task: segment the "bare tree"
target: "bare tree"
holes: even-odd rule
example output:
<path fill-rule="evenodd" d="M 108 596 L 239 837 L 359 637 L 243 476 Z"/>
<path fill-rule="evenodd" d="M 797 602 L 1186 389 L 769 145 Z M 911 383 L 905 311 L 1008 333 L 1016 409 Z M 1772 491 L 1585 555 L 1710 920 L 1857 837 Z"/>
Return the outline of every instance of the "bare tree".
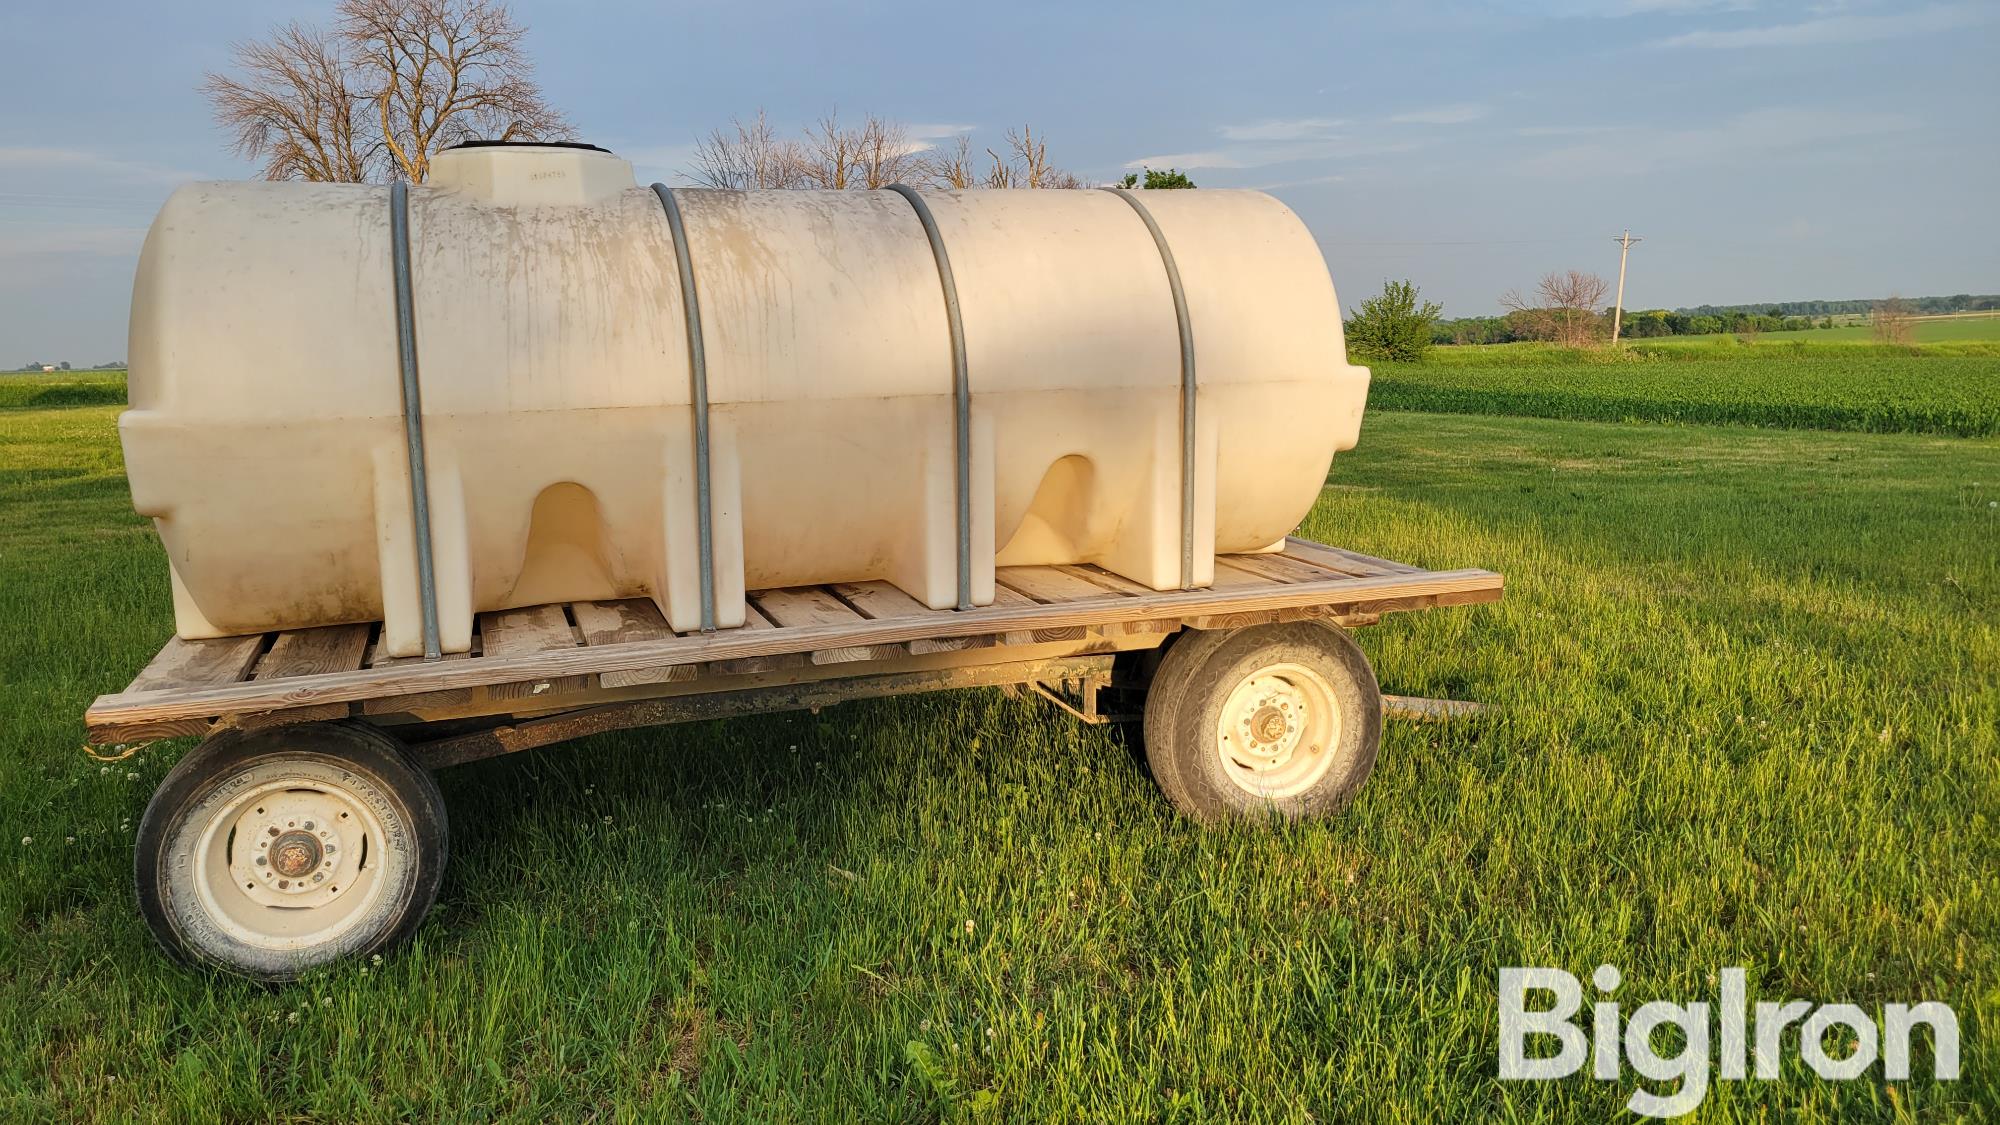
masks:
<path fill-rule="evenodd" d="M 1083 186 L 1078 177 L 1055 168 L 1047 158 L 1046 142 L 1036 138 L 1029 125 L 1017 130 L 1010 128 L 1006 134 L 1011 159 L 1005 160 L 988 150 L 997 170 L 1003 163 L 1009 166 L 1011 184 L 997 184 L 993 186 L 1015 186 L 1034 189 L 1075 189 Z"/>
<path fill-rule="evenodd" d="M 1601 324 L 1598 314 L 1609 284 L 1600 276 L 1573 270 L 1547 273 L 1538 281 L 1533 298 L 1523 298 L 1517 291 L 1509 290 L 1500 301 L 1534 338 L 1551 340 L 1564 347 L 1585 347 L 1594 344 Z"/>
<path fill-rule="evenodd" d="M 278 27 L 268 41 L 237 43 L 232 48 L 241 77 L 208 74 L 200 89 L 212 103 L 217 120 L 233 134 L 232 149 L 242 156 L 264 160 L 264 176 L 270 180 L 357 182 L 368 180 L 379 161 L 380 143 L 368 117 L 366 100 L 355 91 L 351 82 L 352 68 L 339 39 L 296 21 Z"/>
<path fill-rule="evenodd" d="M 857 164 L 860 186 L 867 189 L 878 189 L 913 178 L 921 171 L 920 150 L 911 142 L 903 125 L 870 115 L 861 130 Z"/>
<path fill-rule="evenodd" d="M 293 22 L 278 29 L 269 41 L 238 44 L 233 51 L 241 76 L 208 75 L 203 86 L 219 122 L 233 134 L 236 151 L 264 159 L 267 178 L 349 181 L 396 179 L 423 182 L 436 152 L 465 140 L 557 140 L 572 135 L 567 121 L 544 100 L 521 42 L 525 33 L 505 5 L 494 0 L 340 0 L 332 33 Z"/>
<path fill-rule="evenodd" d="M 1046 144 L 1027 127 L 1008 131 L 1006 156 L 988 148 L 986 169 L 978 168 L 970 137 L 959 133 L 946 148 L 930 149 L 911 140 L 906 126 L 876 115 L 868 115 L 858 127 L 843 125 L 835 111 L 818 120 L 796 141 L 777 137 L 761 110 L 750 124 L 732 118 L 730 128 L 714 130 L 698 142 L 689 178 L 708 186 L 740 189 L 805 187 L 833 190 L 882 188 L 898 182 L 913 182 L 940 189 L 992 187 L 1077 188 L 1085 186 L 1078 177 L 1055 168 L 1048 158 Z"/>
<path fill-rule="evenodd" d="M 949 147 L 939 148 L 919 156 L 918 178 L 931 187 L 950 190 L 971 188 L 980 182 L 971 149 L 971 140 L 968 134 L 961 133 L 954 137 Z"/>
<path fill-rule="evenodd" d="M 778 137 L 769 122 L 764 110 L 760 108 L 750 123 L 732 117 L 729 129 L 717 129 L 696 143 L 692 178 L 707 187 L 744 190 L 800 187 L 802 162 L 797 141 Z"/>
<path fill-rule="evenodd" d="M 1871 322 L 1874 338 L 1881 343 L 1905 346 L 1912 344 L 1914 333 L 1913 315 L 1909 303 L 1899 296 L 1894 295 L 1874 305 L 1871 315 Z"/>
<path fill-rule="evenodd" d="M 567 120 L 544 100 L 521 42 L 525 32 L 504 4 L 488 0 L 341 0 L 338 9 L 340 31 L 359 58 L 378 116 L 384 143 L 402 177 L 416 183 L 427 179 L 430 159 L 437 151 L 467 140 L 558 140 L 573 135 Z"/>
<path fill-rule="evenodd" d="M 857 185 L 857 167 L 863 143 L 861 130 L 841 125 L 836 108 L 806 130 L 798 149 L 801 186 L 840 191 Z"/>

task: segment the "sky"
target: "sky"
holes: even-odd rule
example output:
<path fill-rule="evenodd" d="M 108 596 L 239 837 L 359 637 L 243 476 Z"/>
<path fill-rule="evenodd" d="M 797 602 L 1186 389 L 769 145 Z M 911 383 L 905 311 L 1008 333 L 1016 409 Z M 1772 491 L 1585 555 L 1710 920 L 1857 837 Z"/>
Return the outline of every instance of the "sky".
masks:
<path fill-rule="evenodd" d="M 1626 308 L 2000 291 L 2000 2 L 1784 3 L 1759 0 L 1463 0 L 1382 4 L 1059 3 L 901 4 L 551 2 L 516 2 L 545 91 L 588 139 L 633 159 L 642 183 L 683 173 L 695 137 L 762 106 L 776 124 L 796 129 L 831 109 L 898 119 L 927 141 L 969 130 L 976 144 L 1001 147 L 1008 125 L 1032 124 L 1059 164 L 1095 182 L 1144 166 L 1181 168 L 1203 187 L 1259 187 L 1289 203 L 1317 237 L 1346 307 L 1393 278 L 1411 278 L 1451 316 L 1496 313 L 1500 294 L 1558 268 L 1617 274 L 1619 231 L 1634 232 Z M 333 0 L 10 4 L 0 23 L 13 65 L 0 111 L 0 369 L 37 359 L 85 366 L 124 358 L 131 279 L 143 233 L 167 193 L 186 180 L 254 177 L 254 165 L 231 154 L 196 87 L 207 70 L 228 70 L 230 42 L 261 36 L 279 20 L 325 21 Z"/>

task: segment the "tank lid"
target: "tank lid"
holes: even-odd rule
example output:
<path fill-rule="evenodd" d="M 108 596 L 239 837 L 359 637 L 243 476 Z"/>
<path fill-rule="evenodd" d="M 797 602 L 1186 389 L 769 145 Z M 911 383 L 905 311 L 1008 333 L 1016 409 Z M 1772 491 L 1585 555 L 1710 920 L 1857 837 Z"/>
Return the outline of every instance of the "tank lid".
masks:
<path fill-rule="evenodd" d="M 608 153 L 610 150 L 586 142 L 566 141 L 490 139 L 474 139 L 463 141 L 447 146 L 442 152 L 466 148 L 490 148 L 514 146 L 566 148 Z"/>
<path fill-rule="evenodd" d="M 427 185 L 460 192 L 499 206 L 554 206 L 591 204 L 637 187 L 631 163 L 597 146 L 572 142 L 473 141 L 456 145 L 439 153 L 432 161 Z"/>

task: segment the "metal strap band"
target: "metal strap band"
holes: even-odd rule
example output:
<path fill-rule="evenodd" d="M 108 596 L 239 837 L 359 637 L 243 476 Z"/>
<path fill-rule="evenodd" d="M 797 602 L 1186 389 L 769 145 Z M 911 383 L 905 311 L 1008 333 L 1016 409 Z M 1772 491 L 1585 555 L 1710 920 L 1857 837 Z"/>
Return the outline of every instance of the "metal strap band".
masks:
<path fill-rule="evenodd" d="M 957 566 L 957 609 L 972 609 L 971 573 L 970 393 L 967 354 L 960 307 L 955 281 L 943 237 L 927 204 L 913 188 L 903 184 L 893 184 L 888 187 L 908 201 L 916 213 L 929 241 L 941 283 L 952 352 L 953 369 Z"/>
<path fill-rule="evenodd" d="M 672 190 L 657 181 L 650 188 L 660 200 L 668 222 L 678 267 L 687 340 L 695 439 L 701 631 L 713 632 L 717 629 L 714 568 L 709 403 L 707 387 L 705 352 L 695 277 L 681 212 Z"/>
<path fill-rule="evenodd" d="M 1131 191 L 1121 188 L 1109 188 L 1127 201 L 1141 218 L 1152 237 L 1162 259 L 1175 308 L 1180 341 L 1181 367 L 1181 589 L 1193 589 L 1194 547 L 1196 409 L 1197 388 L 1194 345 L 1187 299 L 1175 258 L 1163 232 L 1144 204 Z"/>
<path fill-rule="evenodd" d="M 433 661 L 442 657 L 428 493 L 423 418 L 415 332 L 409 238 L 408 189 L 404 182 L 395 182 L 390 187 L 391 239 L 403 414 L 412 501 L 412 519 L 416 546 L 424 660 Z"/>

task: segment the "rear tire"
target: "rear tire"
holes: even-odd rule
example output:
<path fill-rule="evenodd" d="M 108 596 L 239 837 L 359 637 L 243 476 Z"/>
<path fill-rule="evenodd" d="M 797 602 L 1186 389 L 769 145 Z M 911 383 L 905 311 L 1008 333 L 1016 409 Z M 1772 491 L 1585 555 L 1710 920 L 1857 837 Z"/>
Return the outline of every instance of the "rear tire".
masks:
<path fill-rule="evenodd" d="M 141 818 L 135 849 L 135 881 L 140 911 L 163 946 L 186 962 L 268 981 L 290 980 L 313 967 L 386 949 L 411 936 L 438 894 L 447 858 L 447 823 L 444 805 L 433 778 L 411 760 L 396 739 L 365 723 L 333 722 L 217 735 L 190 752 L 169 772 Z"/>
<path fill-rule="evenodd" d="M 1144 725 L 1147 761 L 1163 793 L 1181 811 L 1202 821 L 1273 815 L 1294 819 L 1332 814 L 1347 806 L 1372 770 L 1381 736 L 1381 691 L 1365 655 L 1343 630 L 1312 621 L 1257 626 L 1229 632 L 1193 632 L 1180 637 L 1164 656 L 1147 698 Z"/>

